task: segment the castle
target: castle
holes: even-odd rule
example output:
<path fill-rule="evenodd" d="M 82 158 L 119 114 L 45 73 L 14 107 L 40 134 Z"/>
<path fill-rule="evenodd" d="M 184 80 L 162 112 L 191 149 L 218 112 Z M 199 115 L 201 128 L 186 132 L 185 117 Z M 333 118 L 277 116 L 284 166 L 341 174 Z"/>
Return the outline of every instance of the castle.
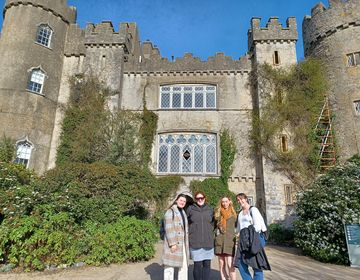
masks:
<path fill-rule="evenodd" d="M 292 17 L 288 18 L 286 26 L 282 26 L 276 17 L 270 18 L 265 27 L 261 27 L 260 18 L 252 18 L 248 36 L 248 53 L 236 61 L 220 52 L 204 62 L 188 53 L 174 61 L 168 61 L 150 41 L 140 42 L 136 23 L 120 23 L 119 32 L 115 32 L 111 22 L 104 21 L 97 25 L 89 24 L 82 30 L 76 23 L 76 8 L 67 6 L 67 0 L 6 0 L 3 13 L 4 19 L 0 42 L 0 133 L 17 140 L 17 157 L 15 161 L 42 173 L 54 167 L 63 116 L 61 105 L 66 104 L 69 97 L 69 77 L 90 71 L 101 78 L 110 88 L 117 92 L 109 101 L 112 110 L 142 111 L 145 100 L 148 109 L 158 114 L 158 126 L 152 150 L 151 169 L 155 175 L 180 174 L 186 181 L 219 176 L 220 172 L 219 160 L 221 156 L 219 146 L 219 132 L 226 127 L 234 137 L 238 150 L 229 182 L 230 189 L 236 192 L 245 192 L 261 208 L 266 212 L 268 222 L 283 220 L 290 214 L 292 203 L 292 184 L 286 177 L 272 170 L 271 164 L 251 154 L 248 132 L 251 127 L 251 112 L 259 106 L 249 85 L 249 77 L 257 63 L 267 63 L 277 67 L 285 67 L 297 63 L 295 46 L 298 38 L 296 19 Z M 305 55 L 321 58 L 328 65 L 327 74 L 330 85 L 329 102 L 336 117 L 334 124 L 338 143 L 340 159 L 345 159 L 360 151 L 360 23 L 360 4 L 358 0 L 329 0 L 329 7 L 319 3 L 303 21 L 303 32 Z"/>

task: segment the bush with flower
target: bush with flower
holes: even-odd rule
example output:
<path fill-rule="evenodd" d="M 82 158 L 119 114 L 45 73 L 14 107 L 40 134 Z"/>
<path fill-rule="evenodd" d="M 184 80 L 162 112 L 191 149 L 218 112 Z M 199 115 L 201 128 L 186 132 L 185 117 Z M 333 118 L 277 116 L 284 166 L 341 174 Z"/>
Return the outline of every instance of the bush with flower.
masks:
<path fill-rule="evenodd" d="M 299 195 L 297 207 L 297 213 L 299 218 L 295 223 L 295 241 L 298 247 L 302 249 L 304 253 L 320 261 L 342 264 L 348 264 L 349 262 L 344 229 L 344 224 L 358 224 L 360 221 L 360 156 L 356 155 L 345 163 L 332 169 L 327 173 L 318 178 L 308 189 Z"/>

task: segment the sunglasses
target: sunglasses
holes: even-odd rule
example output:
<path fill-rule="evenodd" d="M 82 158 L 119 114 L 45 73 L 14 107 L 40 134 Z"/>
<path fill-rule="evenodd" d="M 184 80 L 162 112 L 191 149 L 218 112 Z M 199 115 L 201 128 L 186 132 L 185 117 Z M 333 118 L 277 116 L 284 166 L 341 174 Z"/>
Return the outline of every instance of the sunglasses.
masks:
<path fill-rule="evenodd" d="M 204 200 L 206 198 L 202 197 L 197 197 L 194 199 L 199 200 Z"/>

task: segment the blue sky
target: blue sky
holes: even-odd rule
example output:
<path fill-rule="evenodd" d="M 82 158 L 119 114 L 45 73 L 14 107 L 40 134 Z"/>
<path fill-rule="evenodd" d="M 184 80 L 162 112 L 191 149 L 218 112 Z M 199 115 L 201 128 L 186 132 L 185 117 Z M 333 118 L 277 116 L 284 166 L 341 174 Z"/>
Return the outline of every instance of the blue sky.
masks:
<path fill-rule="evenodd" d="M 261 17 L 263 27 L 270 16 L 277 16 L 285 27 L 287 17 L 296 16 L 300 38 L 297 44 L 298 58 L 303 59 L 301 28 L 303 17 L 310 14 L 312 7 L 321 0 L 106 0 L 68 0 L 69 5 L 77 6 L 78 15 L 77 20 L 82 28 L 87 22 L 98 23 L 104 20 L 111 20 L 117 32 L 120 22 L 136 22 L 140 31 L 141 41 L 148 39 L 160 48 L 163 57 L 182 57 L 186 52 L 190 52 L 204 60 L 218 52 L 223 52 L 227 55 L 237 59 L 247 52 L 247 32 L 252 17 Z M 0 0 L 0 5 L 4 6 L 5 0 Z M 2 18 L 0 18 L 0 25 L 2 25 Z M 327 0 L 324 0 L 326 6 Z"/>

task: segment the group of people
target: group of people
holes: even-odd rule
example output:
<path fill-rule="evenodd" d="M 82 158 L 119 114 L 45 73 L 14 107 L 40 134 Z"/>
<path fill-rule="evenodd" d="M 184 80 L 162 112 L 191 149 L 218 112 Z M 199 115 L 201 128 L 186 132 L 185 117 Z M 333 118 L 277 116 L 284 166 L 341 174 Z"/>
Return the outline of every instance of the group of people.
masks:
<path fill-rule="evenodd" d="M 267 230 L 264 220 L 258 209 L 250 205 L 246 194 L 239 193 L 236 198 L 241 207 L 240 213 L 236 212 L 230 197 L 223 196 L 214 211 L 207 203 L 206 193 L 200 191 L 195 193 L 194 197 L 195 203 L 189 204 L 188 196 L 184 194 L 179 194 L 172 205 L 166 212 L 164 218 L 164 225 L 165 229 L 162 262 L 164 266 L 164 280 L 174 280 L 175 270 L 178 270 L 178 280 L 188 280 L 188 262 L 191 257 L 194 263 L 193 276 L 194 280 L 210 280 L 211 261 L 216 254 L 218 260 L 221 280 L 236 280 L 236 269 L 237 267 L 243 280 L 263 280 L 263 270 L 271 270 L 264 250 Z M 253 276 L 249 270 L 250 266 L 253 270 Z"/>

